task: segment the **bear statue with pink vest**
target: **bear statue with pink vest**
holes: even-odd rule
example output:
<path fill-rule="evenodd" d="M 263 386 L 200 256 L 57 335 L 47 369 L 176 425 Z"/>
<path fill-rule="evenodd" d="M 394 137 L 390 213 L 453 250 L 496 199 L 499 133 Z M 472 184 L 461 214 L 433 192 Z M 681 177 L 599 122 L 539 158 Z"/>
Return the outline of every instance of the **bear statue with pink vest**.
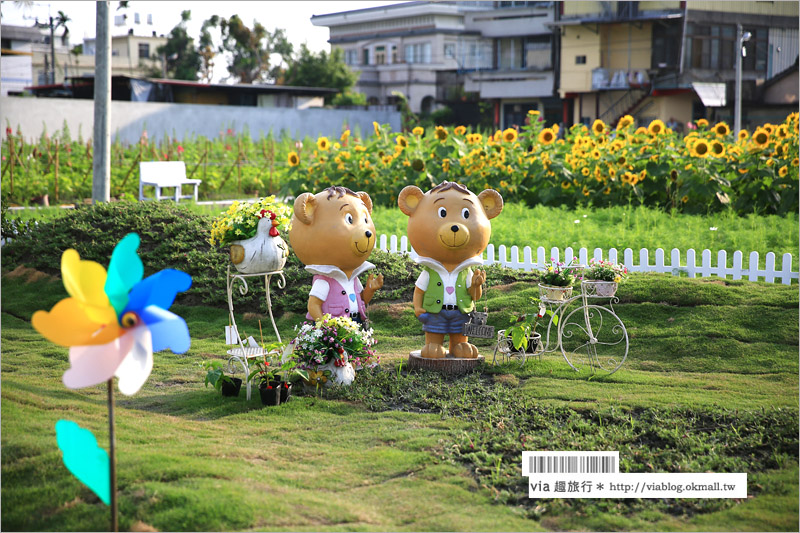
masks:
<path fill-rule="evenodd" d="M 364 286 L 357 276 L 376 267 L 367 260 L 376 243 L 375 228 L 371 218 L 372 201 L 366 192 L 355 192 L 344 187 L 330 187 L 315 195 L 308 193 L 301 194 L 295 201 L 289 238 L 292 249 L 308 271 L 313 274 L 312 288 L 309 294 L 307 319 L 317 320 L 325 314 L 329 314 L 333 317 L 346 316 L 361 324 L 366 321 L 366 308 L 376 291 L 383 286 L 383 275 L 369 275 Z"/>

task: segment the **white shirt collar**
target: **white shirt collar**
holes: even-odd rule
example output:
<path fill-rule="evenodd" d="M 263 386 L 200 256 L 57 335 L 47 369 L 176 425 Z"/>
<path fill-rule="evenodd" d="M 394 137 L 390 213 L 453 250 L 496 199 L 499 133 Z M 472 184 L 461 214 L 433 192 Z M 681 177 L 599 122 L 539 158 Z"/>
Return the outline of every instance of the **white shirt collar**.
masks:
<path fill-rule="evenodd" d="M 431 258 L 420 256 L 415 259 L 415 260 L 419 265 L 431 268 L 437 272 L 441 276 L 448 276 L 454 274 L 456 274 L 470 266 L 477 266 L 484 265 L 480 255 L 467 259 L 461 263 L 450 273 L 439 261 Z"/>
<path fill-rule="evenodd" d="M 350 282 L 363 272 L 375 268 L 375 265 L 366 260 L 354 270 L 350 278 L 349 279 L 339 267 L 331 265 L 307 265 L 304 269 L 313 274 L 332 277 L 338 281 Z"/>

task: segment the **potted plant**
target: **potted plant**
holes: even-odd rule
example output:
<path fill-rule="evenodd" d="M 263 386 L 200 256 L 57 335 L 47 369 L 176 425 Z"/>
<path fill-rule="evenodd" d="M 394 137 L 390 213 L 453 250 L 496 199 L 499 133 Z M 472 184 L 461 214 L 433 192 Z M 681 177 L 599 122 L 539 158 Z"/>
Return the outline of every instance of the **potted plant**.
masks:
<path fill-rule="evenodd" d="M 266 355 L 253 363 L 253 369 L 248 376 L 248 380 L 257 379 L 259 384 L 259 391 L 263 405 L 276 406 L 281 403 L 281 393 L 280 382 L 276 378 L 277 366 L 270 361 Z"/>
<path fill-rule="evenodd" d="M 553 258 L 540 278 L 539 288 L 543 299 L 550 301 L 562 301 L 571 297 L 575 277 L 573 273 L 575 266 L 575 258 L 568 264 L 557 261 Z"/>
<path fill-rule="evenodd" d="M 523 351 L 535 352 L 541 340 L 541 334 L 535 331 L 540 319 L 547 314 L 552 315 L 552 311 L 547 310 L 545 306 L 540 299 L 533 297 L 531 300 L 531 306 L 538 310 L 532 313 L 527 313 L 523 315 L 515 315 L 512 319 L 511 324 L 505 329 L 505 335 L 510 338 L 516 351 L 522 349 Z"/>
<path fill-rule="evenodd" d="M 292 358 L 288 358 L 281 365 L 278 372 L 281 379 L 279 383 L 281 403 L 284 403 L 290 399 L 293 383 L 291 382 L 301 380 L 305 382 L 309 380 L 309 375 L 307 370 L 298 368 L 297 360 Z"/>
<path fill-rule="evenodd" d="M 588 266 L 583 271 L 583 276 L 582 285 L 587 295 L 593 295 L 605 297 L 613 297 L 618 287 L 618 283 L 624 280 L 627 276 L 627 269 L 624 264 L 619 264 L 609 261 L 591 259 Z"/>
<path fill-rule="evenodd" d="M 206 371 L 205 382 L 206 387 L 210 384 L 219 392 L 224 396 L 233 397 L 238 396 L 242 383 L 242 379 L 227 376 L 224 372 L 224 362 L 217 360 L 211 360 L 209 361 L 201 361 L 200 366 Z"/>
<path fill-rule="evenodd" d="M 289 343 L 292 353 L 291 358 L 295 361 L 297 369 L 306 371 L 309 377 L 303 381 L 306 389 L 330 385 L 334 383 L 348 385 L 355 379 L 355 365 L 362 367 L 375 366 L 379 360 L 372 348 L 375 342 L 372 336 L 372 329 L 365 330 L 348 317 L 340 317 L 332 318 L 328 313 L 315 322 L 307 321 L 300 327 L 297 336 Z"/>
<path fill-rule="evenodd" d="M 210 244 L 230 245 L 230 258 L 237 270 L 242 273 L 252 273 L 278 271 L 282 269 L 288 256 L 288 246 L 281 236 L 281 232 L 287 232 L 290 227 L 292 210 L 290 206 L 276 201 L 274 196 L 261 198 L 255 202 L 234 202 L 230 208 L 215 218 L 212 224 L 210 240 Z"/>

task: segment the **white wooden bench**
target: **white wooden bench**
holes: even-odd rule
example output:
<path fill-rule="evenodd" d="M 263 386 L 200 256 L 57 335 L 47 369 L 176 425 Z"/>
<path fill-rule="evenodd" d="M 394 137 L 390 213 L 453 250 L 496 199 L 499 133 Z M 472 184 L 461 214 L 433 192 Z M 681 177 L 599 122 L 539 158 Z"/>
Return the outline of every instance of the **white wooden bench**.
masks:
<path fill-rule="evenodd" d="M 144 186 L 151 186 L 155 187 L 155 200 L 160 200 L 166 198 L 173 199 L 177 202 L 181 199 L 191 199 L 198 200 L 198 185 L 203 181 L 198 179 L 187 179 L 185 163 L 181 161 L 153 161 L 151 162 L 140 162 L 139 167 L 140 172 L 139 195 L 140 201 L 153 199 L 144 197 Z M 182 188 L 185 184 L 193 186 L 193 194 L 187 195 L 182 195 Z M 174 188 L 174 193 L 164 194 L 162 188 Z"/>

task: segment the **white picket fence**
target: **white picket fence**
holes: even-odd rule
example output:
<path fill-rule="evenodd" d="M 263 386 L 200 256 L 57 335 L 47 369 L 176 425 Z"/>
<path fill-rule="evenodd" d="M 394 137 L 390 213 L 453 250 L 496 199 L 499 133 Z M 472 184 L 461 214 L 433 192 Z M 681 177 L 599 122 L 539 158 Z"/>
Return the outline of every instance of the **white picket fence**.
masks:
<path fill-rule="evenodd" d="M 793 256 L 789 253 L 783 253 L 780 270 L 776 270 L 776 255 L 772 252 L 766 253 L 764 269 L 760 268 L 759 253 L 754 251 L 748 254 L 748 265 L 744 266 L 744 253 L 736 250 L 732 257 L 732 265 L 728 266 L 728 256 L 726 251 L 722 250 L 717 253 L 716 264 L 712 264 L 712 252 L 706 249 L 702 251 L 699 266 L 697 262 L 696 252 L 693 248 L 686 251 L 684 262 L 680 250 L 672 249 L 670 253 L 669 264 L 665 264 L 666 254 L 663 249 L 656 249 L 653 263 L 651 265 L 648 249 L 641 249 L 638 254 L 638 264 L 634 262 L 634 251 L 630 248 L 626 248 L 620 261 L 617 249 L 609 249 L 606 254 L 601 248 L 595 248 L 590 256 L 587 248 L 580 248 L 576 256 L 572 248 L 568 247 L 564 250 L 563 257 L 559 249 L 554 246 L 548 255 L 544 246 L 536 248 L 535 261 L 532 249 L 526 245 L 522 250 L 522 256 L 520 260 L 520 248 L 514 245 L 508 249 L 504 244 L 496 248 L 490 243 L 482 256 L 484 265 L 499 264 L 513 269 L 529 271 L 543 269 L 551 258 L 569 263 L 575 256 L 580 264 L 588 264 L 590 258 L 623 263 L 630 272 L 657 272 L 670 273 L 675 276 L 685 273 L 689 277 L 706 277 L 714 275 L 735 280 L 763 281 L 773 283 L 778 279 L 784 284 L 790 285 L 792 279 L 798 279 L 798 272 L 792 271 Z M 409 254 L 412 259 L 417 256 L 406 237 L 380 235 L 378 248 L 384 252 Z"/>

